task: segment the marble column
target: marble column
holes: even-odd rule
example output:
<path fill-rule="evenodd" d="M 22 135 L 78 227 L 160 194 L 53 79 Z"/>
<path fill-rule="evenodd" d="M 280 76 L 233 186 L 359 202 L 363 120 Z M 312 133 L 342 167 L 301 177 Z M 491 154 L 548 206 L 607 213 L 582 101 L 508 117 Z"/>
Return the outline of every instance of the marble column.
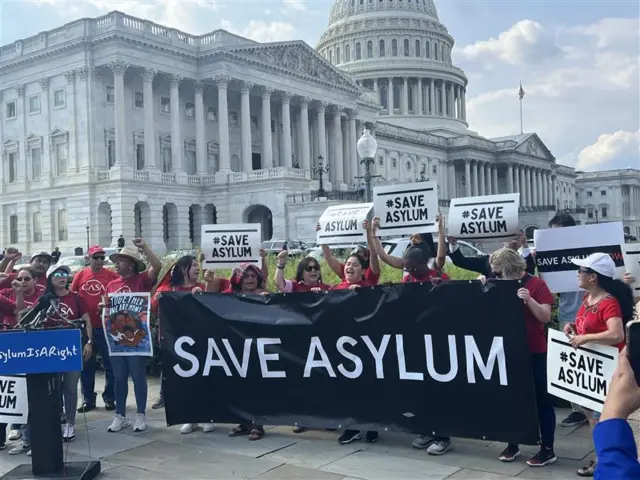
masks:
<path fill-rule="evenodd" d="M 375 79 L 373 79 L 373 88 L 374 92 L 378 93 L 378 82 L 377 78 Z M 378 100 L 379 102 L 379 99 Z"/>
<path fill-rule="evenodd" d="M 359 172 L 359 163 L 357 149 L 357 142 L 358 138 L 356 121 L 358 113 L 358 110 L 349 110 L 348 113 L 349 149 L 349 158 L 348 160 L 351 165 L 350 169 L 351 175 L 350 181 L 355 182 L 355 177 L 360 175 Z"/>
<path fill-rule="evenodd" d="M 250 93 L 253 86 L 253 83 L 244 81 L 241 86 L 241 155 L 242 171 L 247 172 L 253 171 L 252 150 L 251 123 L 250 98 Z"/>
<path fill-rule="evenodd" d="M 465 173 L 465 196 L 468 197 L 472 196 L 471 179 L 471 172 L 470 159 L 469 161 L 468 159 L 464 161 Z"/>
<path fill-rule="evenodd" d="M 112 70 L 114 75 L 114 94 L 115 98 L 114 107 L 114 115 L 116 151 L 116 165 L 122 166 L 126 165 L 126 113 L 124 93 L 124 75 L 129 65 L 121 60 L 116 60 L 109 65 Z M 55 167 L 50 170 L 55 173 Z"/>
<path fill-rule="evenodd" d="M 507 167 L 507 193 L 514 193 L 513 171 L 513 167 L 510 163 Z"/>
<path fill-rule="evenodd" d="M 430 88 L 429 92 L 430 98 L 430 106 L 428 110 L 429 110 L 430 115 L 437 115 L 437 112 L 435 98 L 435 81 L 432 77 L 430 80 Z"/>
<path fill-rule="evenodd" d="M 456 116 L 454 110 L 455 103 L 454 90 L 454 85 L 451 81 L 451 83 L 449 83 L 449 116 L 453 118 Z"/>
<path fill-rule="evenodd" d="M 441 160 L 439 167 L 439 173 L 441 177 L 441 183 L 442 187 L 441 189 L 442 191 L 440 196 L 443 200 L 449 198 L 448 185 L 448 171 L 447 164 L 445 160 Z"/>
<path fill-rule="evenodd" d="M 292 168 L 292 156 L 291 133 L 290 104 L 291 94 L 285 91 L 281 97 L 281 104 L 283 137 L 282 141 L 283 145 L 283 150 L 282 154 L 284 158 L 282 163 L 283 167 Z"/>
<path fill-rule="evenodd" d="M 183 146 L 182 142 L 180 106 L 179 86 L 183 78 L 179 75 L 169 75 L 170 89 L 170 111 L 171 133 L 171 149 L 172 171 L 177 172 L 184 172 L 183 159 Z"/>
<path fill-rule="evenodd" d="M 144 129 L 145 169 L 160 171 L 162 170 L 162 162 L 161 155 L 156 155 L 156 145 L 157 141 L 155 131 L 155 103 L 153 93 L 153 81 L 158 71 L 154 69 L 144 69 L 143 74 Z M 196 91 L 196 111 L 198 107 L 197 88 Z M 196 137 L 198 138 L 197 132 Z"/>
<path fill-rule="evenodd" d="M 332 110 L 332 114 L 333 126 L 332 130 L 333 138 L 333 162 L 334 164 L 332 168 L 335 173 L 335 181 L 339 184 L 344 184 L 344 172 L 342 142 L 341 116 L 343 109 L 343 107 L 335 105 Z"/>
<path fill-rule="evenodd" d="M 205 175 L 208 173 L 207 156 L 207 151 L 205 131 L 205 124 L 204 101 L 203 97 L 204 93 L 204 84 L 197 80 L 194 84 L 195 118 L 196 142 L 196 171 L 197 175 Z M 145 134 L 146 132 L 146 116 L 145 118 Z M 145 102 L 145 115 L 147 106 Z M 146 145 L 146 134 L 145 136 L 145 147 Z"/>
<path fill-rule="evenodd" d="M 347 117 L 341 119 L 341 129 L 343 168 L 343 175 L 345 183 L 349 185 L 353 183 L 353 179 L 356 174 L 352 172 L 352 166 L 350 156 L 349 129 L 349 125 Z"/>
<path fill-rule="evenodd" d="M 519 188 L 520 196 L 520 204 L 523 208 L 528 206 L 527 196 L 525 168 L 522 166 L 518 166 L 520 185 L 520 190 Z"/>
<path fill-rule="evenodd" d="M 554 205 L 553 196 L 553 188 L 551 178 L 552 180 L 552 175 L 550 171 L 548 171 L 546 175 L 547 187 L 547 205 L 550 206 Z"/>
<path fill-rule="evenodd" d="M 69 150 L 68 157 L 70 161 L 68 171 L 75 173 L 79 170 L 79 156 L 77 153 L 77 131 L 76 120 L 77 116 L 76 95 L 76 79 L 75 70 L 71 70 L 64 73 L 65 78 L 69 89 L 67 92 L 67 97 L 71 99 L 71 113 L 69 116 L 69 137 L 68 141 L 69 145 Z M 25 153 L 25 159 L 28 157 Z"/>
<path fill-rule="evenodd" d="M 465 122 L 467 120 L 466 115 L 466 90 L 467 89 L 463 88 L 461 90 L 462 118 Z"/>
<path fill-rule="evenodd" d="M 525 192 L 527 200 L 527 207 L 533 207 L 532 182 L 532 172 L 530 167 L 525 167 L 525 184 L 526 188 Z"/>
<path fill-rule="evenodd" d="M 328 165 L 326 134 L 325 111 L 327 103 L 323 102 L 319 102 L 317 108 L 317 131 L 318 147 L 319 155 L 324 159 L 324 165 Z"/>
<path fill-rule="evenodd" d="M 445 116 L 446 114 L 446 82 L 442 79 L 440 86 L 441 94 L 440 103 L 439 101 L 440 107 L 440 115 Z M 477 189 L 477 184 L 476 187 Z"/>
<path fill-rule="evenodd" d="M 479 194 L 479 185 L 478 181 L 479 175 L 479 171 L 478 173 L 479 168 L 478 161 L 474 161 L 472 167 L 472 188 L 473 196 L 478 196 Z"/>
<path fill-rule="evenodd" d="M 423 88 L 422 77 L 418 78 L 418 109 L 416 113 L 418 115 L 423 115 L 424 108 L 423 93 Z"/>
<path fill-rule="evenodd" d="M 409 112 L 409 107 L 408 92 L 409 88 L 408 83 L 408 77 L 403 77 L 403 105 L 402 110 L 404 115 L 407 115 Z"/>
<path fill-rule="evenodd" d="M 485 181 L 485 169 L 486 163 L 482 162 L 483 163 L 477 162 L 478 176 L 478 195 L 483 196 L 486 194 L 485 189 L 486 184 Z"/>
<path fill-rule="evenodd" d="M 309 121 L 308 106 L 311 99 L 307 97 L 302 97 L 300 104 L 300 117 L 301 139 L 301 168 L 305 170 L 310 170 L 311 166 L 310 159 L 310 144 Z"/>
<path fill-rule="evenodd" d="M 261 120 L 261 165 L 263 169 L 270 168 L 273 166 L 273 150 L 272 143 L 271 120 L 271 96 L 273 89 L 269 87 L 262 87 L 261 92 L 262 103 Z"/>
<path fill-rule="evenodd" d="M 458 197 L 457 190 L 455 165 L 453 161 L 448 162 L 448 186 L 449 198 L 453 199 Z"/>
<path fill-rule="evenodd" d="M 498 179 L 498 169 L 497 165 L 493 165 L 492 168 L 492 194 L 495 195 L 501 193 L 499 192 Z M 513 184 L 512 182 L 512 186 L 513 188 Z"/>
<path fill-rule="evenodd" d="M 218 99 L 218 117 L 219 139 L 219 171 L 227 172 L 231 171 L 230 160 L 229 124 L 228 121 L 228 85 L 230 78 L 224 75 L 220 75 L 213 78 L 217 85 Z"/>
<path fill-rule="evenodd" d="M 540 202 L 541 207 L 545 207 L 548 205 L 547 200 L 548 195 L 546 179 L 546 171 L 542 170 L 540 173 L 541 193 L 542 191 Z"/>
<path fill-rule="evenodd" d="M 389 77 L 388 82 L 388 89 L 387 94 L 388 98 L 387 101 L 388 105 L 389 115 L 393 115 L 394 113 L 394 98 L 393 81 L 393 77 Z"/>
<path fill-rule="evenodd" d="M 541 202 L 541 192 L 539 178 L 539 169 L 533 169 L 532 172 L 534 188 L 533 189 L 534 197 L 534 201 L 533 203 L 536 208 L 540 206 Z"/>
<path fill-rule="evenodd" d="M 557 203 L 556 186 L 557 177 L 554 175 L 552 175 L 551 180 L 552 201 L 552 204 L 557 207 Z"/>

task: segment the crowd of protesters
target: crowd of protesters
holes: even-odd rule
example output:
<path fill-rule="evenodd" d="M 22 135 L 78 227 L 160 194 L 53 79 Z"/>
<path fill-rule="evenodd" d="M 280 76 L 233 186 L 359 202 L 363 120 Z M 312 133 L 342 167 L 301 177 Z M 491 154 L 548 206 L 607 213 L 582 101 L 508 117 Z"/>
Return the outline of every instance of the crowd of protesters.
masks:
<path fill-rule="evenodd" d="M 97 408 L 95 386 L 96 354 L 100 354 L 105 374 L 105 385 L 102 398 L 105 410 L 116 412 L 108 431 L 117 432 L 132 425 L 135 432 L 146 430 L 147 379 L 146 374 L 147 358 L 140 356 L 109 356 L 101 315 L 109 293 L 154 292 L 151 304 L 153 317 L 157 318 L 160 293 L 169 291 L 212 292 L 240 295 L 331 291 L 376 286 L 381 278 L 380 261 L 403 272 L 402 283 L 438 283 L 450 280 L 443 270 L 448 256 L 455 266 L 477 272 L 479 281 L 518 280 L 522 284 L 516 295 L 522 300 L 540 429 L 540 450 L 526 462 L 536 468 L 557 462 L 554 446 L 556 415 L 551 395 L 547 393 L 545 325 L 551 321 L 551 311 L 556 299 L 543 280 L 535 274 L 535 252 L 529 249 L 523 232 L 490 255 L 472 258 L 464 257 L 455 238 L 444 238 L 443 218 L 439 215 L 437 247 L 431 234 L 415 234 L 401 258 L 387 254 L 375 234 L 379 224 L 378 217 L 364 223 L 368 246 L 355 248 L 342 263 L 327 245 L 321 245 L 325 261 L 341 280 L 333 286 L 323 280 L 319 261 L 310 256 L 298 261 L 295 278 L 285 279 L 285 266 L 290 260 L 287 250 L 278 254 L 274 280 L 277 292 L 267 291 L 268 266 L 264 252 L 262 265 L 239 264 L 226 279 L 209 270 L 201 273 L 199 259 L 189 255 L 179 258 L 158 283 L 162 262 L 141 238 L 126 246 L 122 237 L 118 238 L 118 250 L 110 256 L 115 270 L 105 268 L 106 254 L 101 246 L 92 246 L 88 252 L 88 266 L 70 281 L 69 267 L 56 265 L 57 258 L 43 251 L 31 256 L 29 265 L 13 270 L 20 253 L 8 247 L 0 263 L 0 271 L 7 272 L 0 279 L 0 311 L 5 329 L 15 328 L 22 312 L 37 304 L 44 295 L 57 306 L 51 320 L 60 316 L 84 322 L 84 371 L 61 374 L 62 386 L 63 440 L 74 441 L 76 411 L 85 413 Z M 575 292 L 559 294 L 558 315 L 560 326 L 575 347 L 590 342 L 624 348 L 624 324 L 634 317 L 634 300 L 628 284 L 634 280 L 626 275 L 624 281 L 615 278 L 615 264 L 609 255 L 598 253 L 573 262 L 579 267 Z M 429 455 L 444 455 L 453 448 L 452 439 L 425 434 L 414 440 L 413 447 L 426 450 Z M 30 452 L 29 424 L 9 426 L 8 440 L 21 440 L 8 453 Z M 599 419 L 598 413 L 574 406 L 572 414 L 561 422 L 561 426 L 576 426 L 587 422 L 594 429 Z M 248 421 L 233 428 L 228 436 L 247 436 L 253 442 L 265 436 L 264 427 Z M 131 423 L 126 414 L 129 377 L 133 381 L 137 415 Z M 499 455 L 499 461 L 512 462 L 522 453 L 518 445 L 509 443 Z M 199 428 L 208 433 L 216 429 L 212 423 L 182 425 L 180 432 L 188 435 Z M 576 222 L 568 215 L 558 215 L 549 222 L 549 228 L 573 226 Z M 341 445 L 362 439 L 362 432 L 347 429 L 338 438 Z M 593 476 L 597 466 L 595 461 L 577 470 L 579 476 Z M 152 405 L 154 409 L 165 407 L 163 389 Z M 378 432 L 366 431 L 364 437 L 367 442 L 378 442 Z M 0 425 L 0 449 L 5 447 L 6 426 Z M 80 379 L 83 402 L 78 409 L 77 393 Z M 304 433 L 305 428 L 297 425 L 293 432 Z"/>

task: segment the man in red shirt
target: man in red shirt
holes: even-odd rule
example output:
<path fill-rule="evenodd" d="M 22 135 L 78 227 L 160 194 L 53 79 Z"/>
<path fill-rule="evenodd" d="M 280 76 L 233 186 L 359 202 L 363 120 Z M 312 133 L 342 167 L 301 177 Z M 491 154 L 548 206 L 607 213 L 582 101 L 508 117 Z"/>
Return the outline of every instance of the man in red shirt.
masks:
<path fill-rule="evenodd" d="M 36 279 L 36 289 L 41 295 L 45 292 L 47 285 L 46 273 L 52 262 L 52 258 L 50 254 L 44 251 L 33 253 L 30 259 L 30 266 Z M 16 273 L 11 273 L 0 280 L 0 289 L 11 288 L 11 284 L 16 277 Z M 20 258 L 21 254 L 17 252 L 10 257 L 7 263 L 3 260 L 0 264 L 0 268 L 5 267 L 10 263 L 16 261 Z"/>
<path fill-rule="evenodd" d="M 92 357 L 85 362 L 81 377 L 82 390 L 84 402 L 77 412 L 88 412 L 96 408 L 95 378 L 96 368 L 96 351 L 100 352 L 103 362 L 103 366 L 105 373 L 105 388 L 102 396 L 106 410 L 111 411 L 115 409 L 114 385 L 113 372 L 99 310 L 99 305 L 106 292 L 106 287 L 110 282 L 119 278 L 117 274 L 111 270 L 104 268 L 106 255 L 104 249 L 98 245 L 94 245 L 88 251 L 89 266 L 76 274 L 71 285 L 71 291 L 77 293 L 86 304 L 91 320 L 93 331 L 94 348 Z"/>

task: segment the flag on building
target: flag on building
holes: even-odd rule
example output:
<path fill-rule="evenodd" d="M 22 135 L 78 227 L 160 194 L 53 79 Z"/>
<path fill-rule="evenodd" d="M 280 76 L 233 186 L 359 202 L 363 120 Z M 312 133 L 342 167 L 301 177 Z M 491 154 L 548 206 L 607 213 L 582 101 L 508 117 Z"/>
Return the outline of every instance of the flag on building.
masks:
<path fill-rule="evenodd" d="M 524 92 L 521 82 L 518 95 L 519 93 L 519 99 L 522 100 L 525 94 L 525 90 Z"/>

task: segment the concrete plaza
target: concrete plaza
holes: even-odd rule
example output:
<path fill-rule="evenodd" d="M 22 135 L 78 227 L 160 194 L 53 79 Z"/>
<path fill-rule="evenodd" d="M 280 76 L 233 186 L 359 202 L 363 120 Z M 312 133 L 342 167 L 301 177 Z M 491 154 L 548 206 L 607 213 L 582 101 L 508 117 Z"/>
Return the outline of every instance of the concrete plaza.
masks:
<path fill-rule="evenodd" d="M 504 444 L 477 440 L 454 439 L 454 449 L 442 457 L 433 457 L 411 447 L 412 435 L 382 432 L 378 444 L 368 444 L 362 441 L 343 446 L 337 444 L 338 432 L 316 431 L 294 434 L 290 427 L 267 427 L 264 439 L 251 443 L 246 437 L 230 438 L 226 435 L 231 425 L 218 425 L 215 432 L 205 434 L 200 430 L 188 435 L 179 434 L 179 426 L 167 428 L 163 410 L 148 410 L 148 431 L 135 434 L 131 427 L 117 433 L 106 432 L 113 414 L 99 407 L 85 416 L 78 414 L 76 441 L 64 445 L 68 461 L 84 461 L 91 457 L 101 459 L 103 472 L 99 478 L 125 480 L 169 479 L 210 480 L 242 479 L 267 480 L 443 480 L 576 479 L 575 470 L 589 460 L 593 454 L 588 427 L 572 428 L 558 427 L 556 431 L 556 450 L 559 460 L 555 465 L 543 468 L 530 468 L 525 462 L 529 455 L 535 453 L 536 447 L 523 447 L 523 455 L 511 464 L 501 463 L 497 458 Z M 31 461 L 26 455 L 10 456 L 6 450 L 0 453 L 0 471 L 4 474 L 18 464 Z M 155 399 L 159 389 L 158 380 L 150 377 L 149 404 Z M 128 415 L 135 414 L 133 391 L 130 387 Z M 567 411 L 557 410 L 558 422 L 567 415 Z M 99 392 L 102 383 L 97 380 Z"/>

